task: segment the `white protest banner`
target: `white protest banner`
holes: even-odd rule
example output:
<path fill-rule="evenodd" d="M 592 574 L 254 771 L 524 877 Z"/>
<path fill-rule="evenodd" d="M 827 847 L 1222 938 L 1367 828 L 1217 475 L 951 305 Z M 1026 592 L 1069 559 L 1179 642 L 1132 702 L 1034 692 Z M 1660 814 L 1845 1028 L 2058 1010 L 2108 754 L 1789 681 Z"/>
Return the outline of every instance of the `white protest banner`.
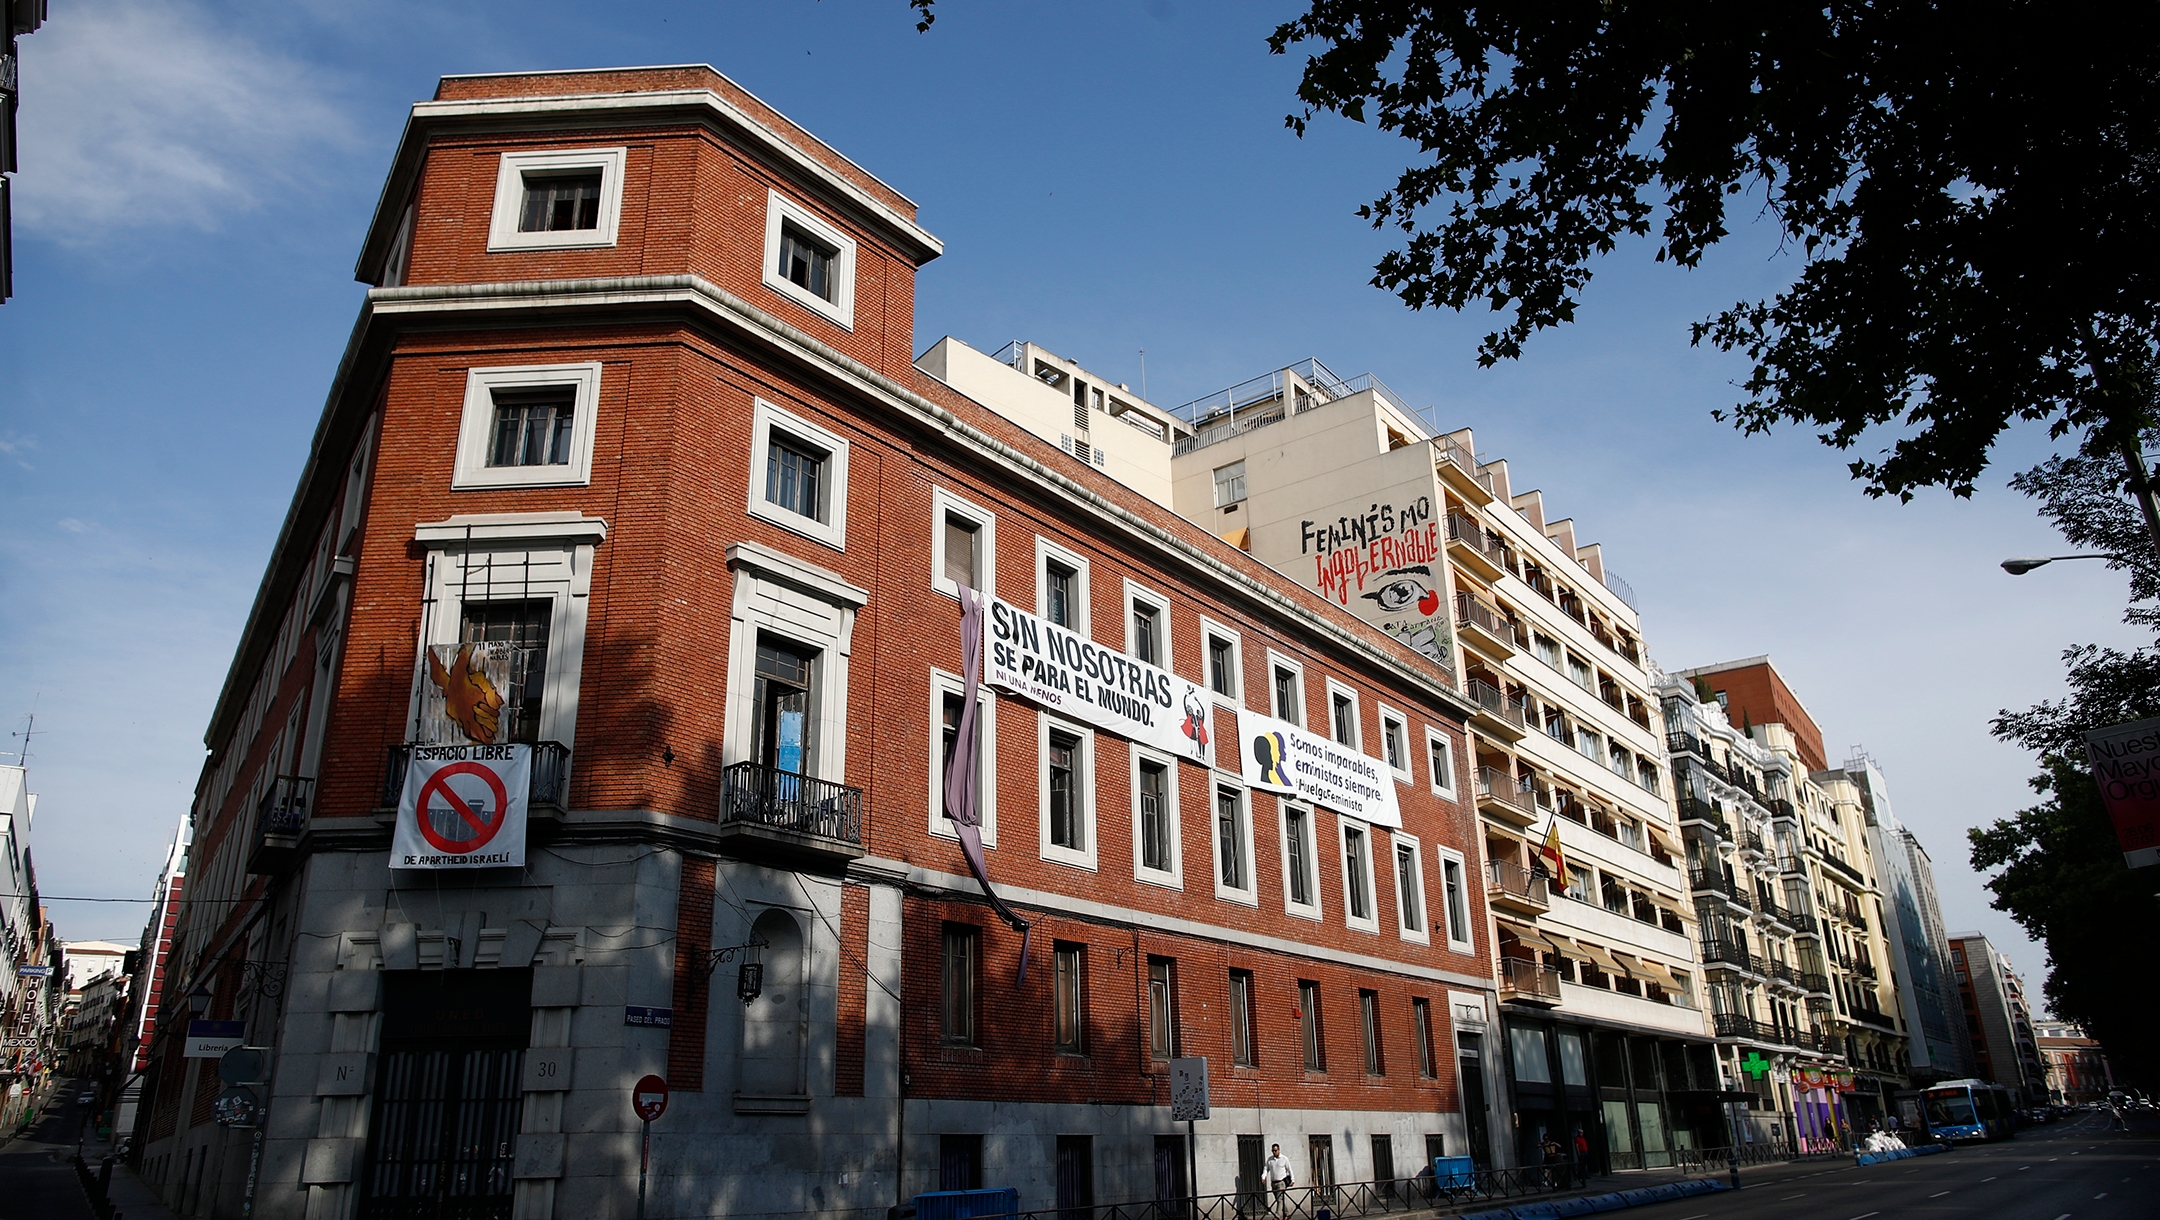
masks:
<path fill-rule="evenodd" d="M 1240 708 L 1238 715 L 1241 767 L 1245 781 L 1258 789 L 1293 796 L 1382 827 L 1400 828 L 1402 823 L 1393 777 L 1381 761 L 1288 722 Z"/>
<path fill-rule="evenodd" d="M 520 744 L 454 746 L 414 745 L 401 795 L 390 860 L 392 869 L 425 869 L 480 867 L 521 867 L 525 861 L 527 806 L 530 783 L 532 746 Z"/>
<path fill-rule="evenodd" d="M 1212 759 L 1209 747 L 1212 702 L 1204 690 L 1189 680 L 1100 645 L 1000 599 L 993 599 L 984 620 L 984 682 L 1027 698 L 1058 713 L 1160 750 L 1208 765 Z"/>

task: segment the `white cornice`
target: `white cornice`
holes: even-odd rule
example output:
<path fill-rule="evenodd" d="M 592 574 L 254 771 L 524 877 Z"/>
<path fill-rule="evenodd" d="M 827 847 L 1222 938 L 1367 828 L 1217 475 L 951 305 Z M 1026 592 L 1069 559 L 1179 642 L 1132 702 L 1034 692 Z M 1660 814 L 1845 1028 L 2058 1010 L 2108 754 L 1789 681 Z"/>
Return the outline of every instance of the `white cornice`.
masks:
<path fill-rule="evenodd" d="M 1259 602 L 1330 643 L 1352 651 L 1465 717 L 1471 709 L 1462 696 L 1385 654 L 1344 625 L 1268 585 L 1008 443 L 977 428 L 941 406 L 697 275 L 671 275 L 375 288 L 368 293 L 369 308 L 378 318 L 417 318 L 484 311 L 556 310 L 630 306 L 690 306 L 713 320 L 762 341 L 884 407 L 920 418 L 989 460 L 1047 488 L 1076 513 L 1166 554 L 1213 580 Z"/>

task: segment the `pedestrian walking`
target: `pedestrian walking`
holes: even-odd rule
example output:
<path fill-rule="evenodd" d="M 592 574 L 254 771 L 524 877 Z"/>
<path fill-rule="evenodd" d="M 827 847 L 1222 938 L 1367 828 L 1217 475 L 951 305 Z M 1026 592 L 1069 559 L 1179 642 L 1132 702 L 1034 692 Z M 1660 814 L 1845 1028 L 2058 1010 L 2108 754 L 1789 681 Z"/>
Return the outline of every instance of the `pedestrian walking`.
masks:
<path fill-rule="evenodd" d="M 1288 1215 L 1288 1192 L 1293 1184 L 1292 1169 L 1289 1161 L 1282 1154 L 1280 1144 L 1274 1144 L 1263 1168 L 1263 1176 L 1270 1190 L 1272 1211 L 1278 1215 Z"/>

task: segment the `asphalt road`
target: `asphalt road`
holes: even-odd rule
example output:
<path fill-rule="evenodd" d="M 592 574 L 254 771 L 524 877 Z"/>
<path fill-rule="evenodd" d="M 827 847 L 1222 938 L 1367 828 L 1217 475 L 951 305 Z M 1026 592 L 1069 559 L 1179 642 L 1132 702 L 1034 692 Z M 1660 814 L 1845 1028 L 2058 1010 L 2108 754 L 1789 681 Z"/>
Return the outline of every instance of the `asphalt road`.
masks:
<path fill-rule="evenodd" d="M 1986 1216 L 1993 1220 L 2152 1220 L 2160 1215 L 2160 1120 L 2148 1115 L 2133 1121 L 2132 1132 L 2109 1131 L 2106 1115 L 2089 1115 L 2021 1131 L 2013 1141 L 1960 1147 L 1949 1153 L 1862 1167 L 1843 1162 L 1793 1164 L 1743 1169 L 1741 1190 L 1626 1210 L 1625 1220 L 1931 1220 Z"/>
<path fill-rule="evenodd" d="M 82 1090 L 76 1081 L 64 1080 L 52 1091 L 48 1104 L 28 1133 L 0 1144 L 0 1220 L 95 1220 L 72 1165 L 77 1138 L 89 1109 L 74 1102 Z"/>

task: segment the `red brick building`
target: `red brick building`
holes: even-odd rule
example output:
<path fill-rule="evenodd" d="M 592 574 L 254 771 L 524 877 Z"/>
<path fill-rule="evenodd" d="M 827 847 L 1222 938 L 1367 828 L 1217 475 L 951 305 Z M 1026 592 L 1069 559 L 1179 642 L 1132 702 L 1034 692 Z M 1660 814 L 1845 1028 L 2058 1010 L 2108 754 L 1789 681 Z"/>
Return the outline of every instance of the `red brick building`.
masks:
<path fill-rule="evenodd" d="M 1015 1185 L 1030 1208 L 1244 1189 L 1267 1142 L 1340 1182 L 1413 1175 L 1430 1152 L 1490 1154 L 1484 1038 L 1493 989 L 1458 697 L 1431 662 L 914 365 L 913 275 L 942 250 L 908 200 L 707 67 L 448 78 L 412 115 L 357 268 L 369 291 L 210 729 L 174 971 L 180 995 L 153 1046 L 138 1149 L 146 1173 L 183 1216 L 238 1214 L 248 1190 L 252 1129 L 218 1126 L 216 1061 L 185 1056 L 184 1017 L 244 1022 L 247 1043 L 270 1048 L 255 1215 L 381 1217 L 459 1199 L 460 1215 L 626 1216 L 640 1135 L 627 1091 L 646 1072 L 666 1076 L 674 1096 L 653 1130 L 653 1215 L 864 1211 L 953 1185 Z M 969 872 L 939 791 L 962 700 L 959 583 L 1094 642 L 1107 672 L 1166 674 L 1202 691 L 1185 709 L 1207 740 L 1179 755 L 987 685 L 980 695 L 981 811 L 989 875 L 1030 925 L 1026 940 L 996 917 Z M 392 853 L 393 825 L 432 799 L 414 759 L 455 683 L 427 663 L 499 656 L 488 729 L 531 750 L 524 861 L 513 868 L 420 869 Z M 1325 727 L 1381 774 L 1391 817 L 1365 821 L 1247 783 L 1239 709 Z M 1213 1110 L 1190 1150 L 1167 1105 L 1171 1058 L 1210 1060 Z"/>

